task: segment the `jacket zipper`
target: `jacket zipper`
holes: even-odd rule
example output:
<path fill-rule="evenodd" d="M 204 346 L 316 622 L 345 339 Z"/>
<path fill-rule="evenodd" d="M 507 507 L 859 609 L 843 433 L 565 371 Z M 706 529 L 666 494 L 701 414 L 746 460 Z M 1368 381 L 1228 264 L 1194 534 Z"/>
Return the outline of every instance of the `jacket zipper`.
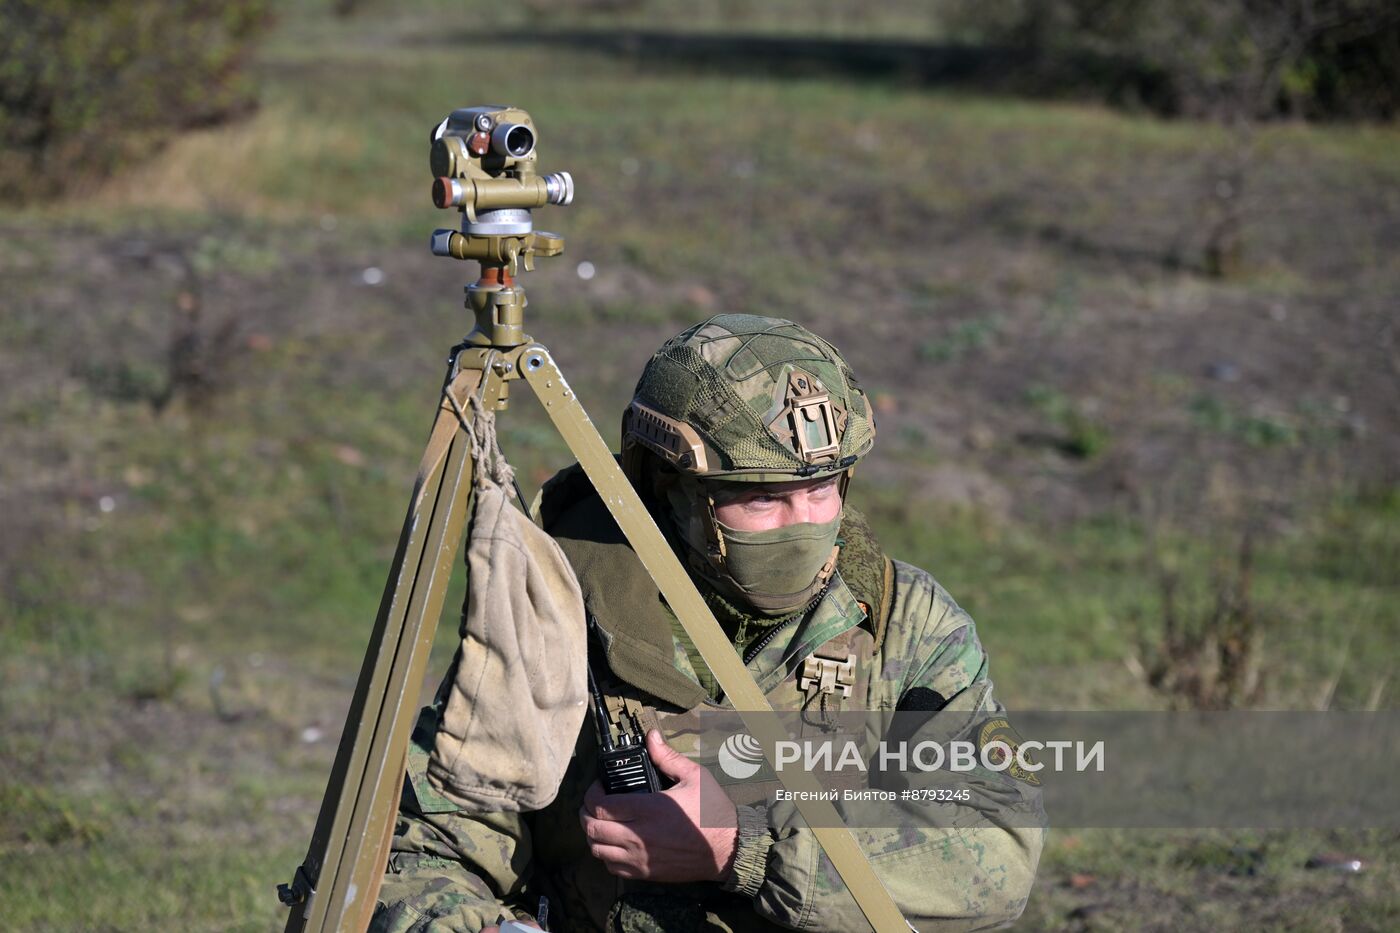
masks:
<path fill-rule="evenodd" d="M 746 666 L 753 661 L 762 650 L 774 640 L 779 633 L 785 630 L 790 626 L 806 618 L 815 607 L 825 596 L 829 588 L 829 584 L 816 594 L 803 612 L 776 626 L 756 642 L 745 654 L 743 662 Z"/>
<path fill-rule="evenodd" d="M 754 644 L 744 656 L 743 662 L 746 666 L 754 660 L 757 656 L 778 634 L 797 622 L 805 616 L 798 616 L 774 627 Z"/>

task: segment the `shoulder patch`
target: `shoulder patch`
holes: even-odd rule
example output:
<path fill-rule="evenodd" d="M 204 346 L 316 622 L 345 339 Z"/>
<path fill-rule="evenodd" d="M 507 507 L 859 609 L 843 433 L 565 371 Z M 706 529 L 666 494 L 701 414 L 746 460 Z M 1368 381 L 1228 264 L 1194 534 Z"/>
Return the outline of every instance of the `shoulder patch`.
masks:
<path fill-rule="evenodd" d="M 1013 777 L 1026 783 L 1036 785 L 1041 783 L 1037 775 L 1023 767 L 1020 762 L 1023 759 L 1031 764 L 1037 764 L 1029 753 L 1020 753 L 1019 748 L 1024 740 L 1005 717 L 995 717 L 980 727 L 977 743 L 980 750 L 995 743 L 997 747 L 986 750 L 986 760 L 998 765 L 1009 759 L 1009 764 L 1005 771 Z"/>

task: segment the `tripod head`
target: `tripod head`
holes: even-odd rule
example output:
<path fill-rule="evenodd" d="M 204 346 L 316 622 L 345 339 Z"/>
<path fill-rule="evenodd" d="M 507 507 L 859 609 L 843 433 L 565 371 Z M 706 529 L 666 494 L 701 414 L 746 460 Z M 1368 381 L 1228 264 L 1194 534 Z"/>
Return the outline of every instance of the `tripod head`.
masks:
<path fill-rule="evenodd" d="M 475 315 L 476 327 L 465 341 L 472 346 L 517 347 L 528 341 L 523 329 L 524 291 L 513 283 L 522 263 L 525 271 L 533 271 L 535 258 L 562 254 L 565 240 L 557 234 L 534 230 L 531 210 L 550 204 L 565 206 L 573 201 L 574 185 L 568 172 L 541 174 L 537 171 L 536 131 L 528 112 L 516 107 L 485 105 L 457 109 L 435 127 L 431 135 L 430 169 L 435 176 L 431 196 L 438 209 L 457 209 L 462 215 L 461 230 L 437 229 L 430 244 L 434 255 L 481 262 L 481 279 L 467 287 L 466 305 Z"/>

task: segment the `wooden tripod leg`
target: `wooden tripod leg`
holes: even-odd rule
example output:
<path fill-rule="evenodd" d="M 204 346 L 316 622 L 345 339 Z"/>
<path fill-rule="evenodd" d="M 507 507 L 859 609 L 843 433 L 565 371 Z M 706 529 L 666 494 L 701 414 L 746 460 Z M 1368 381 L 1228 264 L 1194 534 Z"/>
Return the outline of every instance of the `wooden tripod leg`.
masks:
<path fill-rule="evenodd" d="M 355 930 L 366 930 L 373 916 L 387 866 L 397 821 L 392 818 L 385 823 L 377 855 L 373 862 L 374 866 L 370 886 L 362 902 L 360 913 L 355 924 Z M 394 796 L 395 801 L 400 799 L 406 775 L 404 758 L 401 757 L 398 772 L 397 790 Z"/>
<path fill-rule="evenodd" d="M 472 486 L 472 453 L 455 408 L 444 398 L 440 405 L 413 493 L 307 855 L 283 898 L 292 908 L 286 931 L 361 931 L 371 914 L 387 857 L 386 832 L 392 832 L 403 781 L 403 761 L 432 644 L 465 523 Z M 474 369 L 463 369 L 446 388 L 461 410 L 486 379 L 489 389 L 497 377 Z"/>

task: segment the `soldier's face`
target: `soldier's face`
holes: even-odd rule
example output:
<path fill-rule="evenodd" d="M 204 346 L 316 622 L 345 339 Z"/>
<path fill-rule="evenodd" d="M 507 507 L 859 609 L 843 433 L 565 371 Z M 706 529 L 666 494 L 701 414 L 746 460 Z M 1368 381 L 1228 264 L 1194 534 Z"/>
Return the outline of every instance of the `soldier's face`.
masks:
<path fill-rule="evenodd" d="M 790 483 L 756 484 L 737 482 L 713 484 L 712 495 L 715 502 L 715 517 L 722 524 L 739 531 L 764 531 L 799 523 L 826 523 L 835 519 L 841 508 L 839 477 L 832 477 L 799 481 Z"/>

